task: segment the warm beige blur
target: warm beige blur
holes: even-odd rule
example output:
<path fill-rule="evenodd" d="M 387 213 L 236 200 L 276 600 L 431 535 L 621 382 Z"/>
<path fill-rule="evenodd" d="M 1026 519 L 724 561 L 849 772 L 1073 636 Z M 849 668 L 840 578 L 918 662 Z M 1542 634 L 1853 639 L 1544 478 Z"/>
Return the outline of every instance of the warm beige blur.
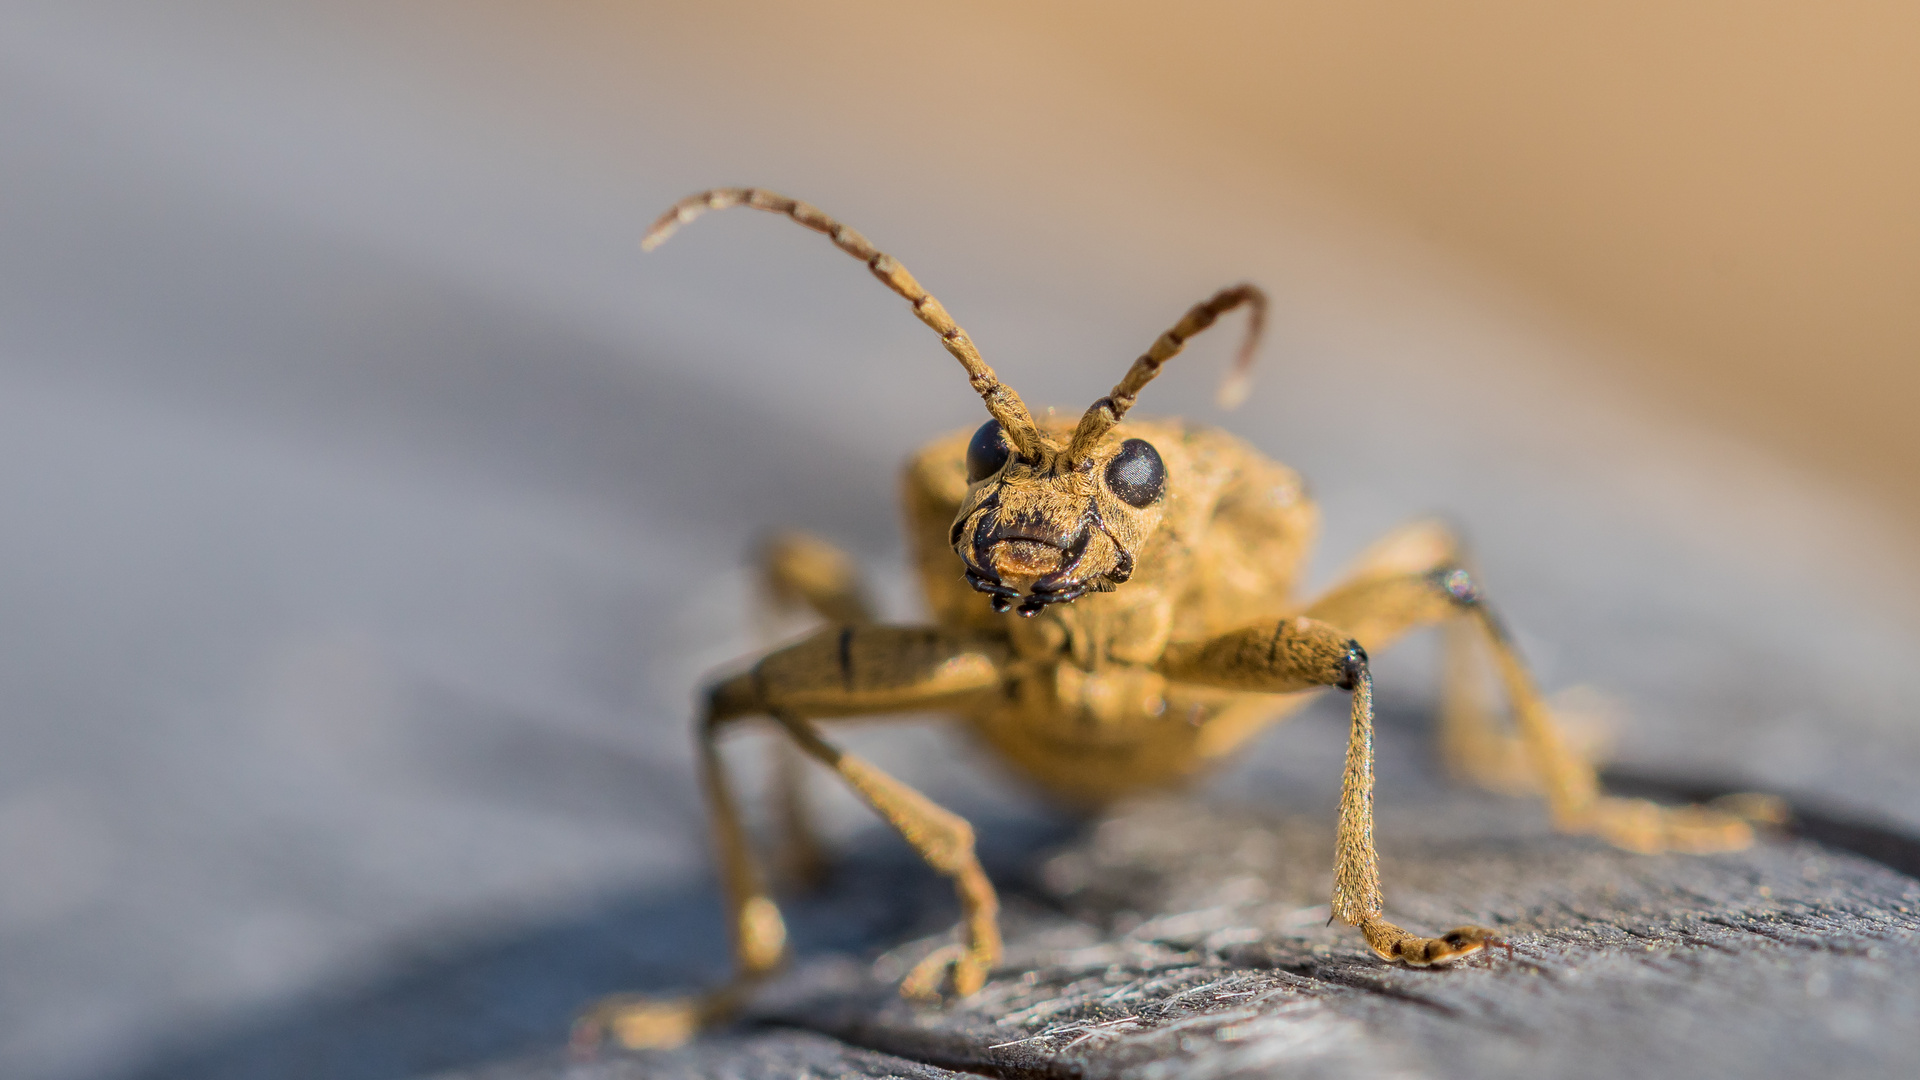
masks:
<path fill-rule="evenodd" d="M 1210 139 L 1243 138 L 1267 167 L 1304 170 L 1325 185 L 1479 259 L 1642 350 L 1630 374 L 1704 416 L 1875 487 L 1910 515 L 1920 515 L 1920 300 L 1920 4 L 1612 1 L 1608 3 L 1283 3 L 1225 0 L 1197 19 L 1189 5 L 1134 3 L 1117 19 L 1110 3 L 1054 6 L 1048 29 L 1208 121 Z"/>
<path fill-rule="evenodd" d="M 770 182 L 884 223 L 886 198 L 934 208 L 943 219 L 1032 227 L 1014 261 L 1052 265 L 1056 282 L 1090 263 L 1233 267 L 1233 216 L 1248 221 L 1266 192 L 1310 188 L 1470 258 L 1614 342 L 1595 360 L 1667 405 L 1780 450 L 1920 520 L 1920 427 L 1907 421 L 1920 397 L 1920 4 L 1734 2 L 1542 4 L 1503 0 L 1439 4 L 1244 0 L 1018 3 L 1003 0 L 954 8 L 896 3 L 501 5 L 486 19 L 464 6 L 440 9 L 432 31 L 495 34 L 510 63 L 486 74 L 505 111 L 514 94 L 562 95 L 579 102 L 581 131 L 615 129 L 628 110 L 677 113 L 675 138 L 706 141 L 684 187 Z M 671 148 L 655 146 L 650 175 L 677 176 Z"/>

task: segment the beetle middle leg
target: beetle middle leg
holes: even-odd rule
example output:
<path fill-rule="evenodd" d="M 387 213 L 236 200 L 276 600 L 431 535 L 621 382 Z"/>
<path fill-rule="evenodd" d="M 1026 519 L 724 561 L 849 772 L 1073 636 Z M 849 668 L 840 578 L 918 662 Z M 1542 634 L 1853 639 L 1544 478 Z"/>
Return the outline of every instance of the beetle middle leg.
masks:
<path fill-rule="evenodd" d="M 874 622 L 869 593 L 854 558 L 824 539 L 799 530 L 782 530 L 768 535 L 755 551 L 767 606 L 771 615 L 802 608 L 829 624 L 861 626 Z M 806 793 L 806 761 L 801 750 L 789 739 L 780 739 L 770 748 L 772 761 L 770 801 L 776 826 L 775 867 L 777 880 L 807 890 L 821 886 L 829 875 L 830 859 L 816 827 Z M 773 628 L 768 628 L 768 644 L 772 643 Z"/>
<path fill-rule="evenodd" d="M 736 799 L 717 742 L 722 732 L 741 720 L 772 716 L 806 755 L 834 770 L 935 869 L 952 880 L 962 909 L 962 943 L 929 956 L 901 985 L 904 995 L 933 998 L 949 986 L 961 996 L 977 990 L 1000 954 L 996 895 L 973 851 L 973 833 L 968 823 L 872 765 L 825 742 L 813 721 L 818 719 L 966 707 L 975 696 L 999 687 L 1005 647 L 994 641 L 931 627 L 832 626 L 762 659 L 752 670 L 713 687 L 698 725 L 702 781 L 708 797 L 736 966 L 735 978 L 719 991 L 677 1002 L 613 997 L 588 1010 L 576 1028 L 576 1040 L 589 1045 L 608 1032 L 631 1048 L 674 1045 L 735 1010 L 747 990 L 783 963 L 786 949 L 785 927 L 746 837 Z"/>
<path fill-rule="evenodd" d="M 761 543 L 757 556 L 768 597 L 776 608 L 806 607 L 827 623 L 843 625 L 865 625 L 875 621 L 866 586 L 860 577 L 854 558 L 822 538 L 797 530 L 783 530 L 770 535 Z"/>

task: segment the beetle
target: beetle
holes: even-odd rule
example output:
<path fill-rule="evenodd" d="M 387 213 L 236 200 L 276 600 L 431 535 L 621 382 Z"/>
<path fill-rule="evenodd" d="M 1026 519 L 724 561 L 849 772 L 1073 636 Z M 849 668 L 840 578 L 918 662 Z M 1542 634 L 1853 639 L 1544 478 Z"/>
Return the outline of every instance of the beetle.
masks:
<path fill-rule="evenodd" d="M 670 1045 L 730 1013 L 785 957 L 785 926 L 749 846 L 717 739 L 742 720 L 769 717 L 802 753 L 835 772 L 955 888 L 962 914 L 957 941 L 928 955 L 900 984 L 905 997 L 927 1000 L 976 992 L 1002 954 L 995 891 L 976 858 L 968 822 L 826 739 L 821 722 L 872 714 L 944 712 L 1055 800 L 1086 808 L 1190 781 L 1326 687 L 1350 694 L 1350 727 L 1337 823 L 1331 908 L 1384 962 L 1441 965 L 1501 942 L 1492 929 L 1466 925 L 1429 938 L 1386 920 L 1373 832 L 1373 704 L 1368 655 L 1417 627 L 1446 626 L 1447 664 L 1438 758 L 1448 768 L 1490 786 L 1526 785 L 1544 794 L 1555 826 L 1640 852 L 1734 850 L 1753 842 L 1747 820 L 1706 806 L 1669 807 L 1603 794 L 1593 765 L 1562 734 L 1507 632 L 1467 565 L 1459 538 L 1442 521 L 1416 521 L 1385 536 L 1324 594 L 1302 600 L 1293 592 L 1317 527 L 1317 511 L 1298 474 L 1224 431 L 1178 421 L 1131 419 L 1138 394 L 1190 340 L 1236 308 L 1249 311 L 1248 332 L 1223 390 L 1223 404 L 1242 398 L 1268 303 L 1257 286 L 1237 284 L 1192 307 L 1077 419 L 1037 419 L 985 361 L 964 330 L 901 264 L 855 231 L 805 203 L 753 187 L 703 191 L 674 205 L 643 238 L 648 251 L 705 211 L 741 206 L 779 214 L 828 237 L 904 300 L 960 363 L 990 416 L 977 430 L 939 437 L 908 460 L 903 485 L 908 541 L 932 620 L 923 625 L 881 625 L 872 617 L 854 561 L 820 539 L 788 533 L 767 546 L 761 562 L 772 593 L 810 607 L 827 625 L 709 688 L 695 726 L 737 971 L 727 987 L 685 1000 L 610 997 L 582 1017 L 575 1038 L 594 1044 L 608 1032 L 630 1047 Z M 1482 658 L 1490 658 L 1513 720 L 1511 733 L 1465 700 Z"/>

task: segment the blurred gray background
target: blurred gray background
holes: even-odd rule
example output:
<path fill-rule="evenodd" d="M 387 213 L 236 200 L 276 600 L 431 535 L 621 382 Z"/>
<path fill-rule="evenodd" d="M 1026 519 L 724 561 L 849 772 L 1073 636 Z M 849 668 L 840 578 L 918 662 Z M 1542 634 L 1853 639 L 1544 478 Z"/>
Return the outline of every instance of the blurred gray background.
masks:
<path fill-rule="evenodd" d="M 1394 523 L 1438 509 L 1460 521 L 1549 687 L 1588 683 L 1619 699 L 1618 757 L 1654 770 L 1764 784 L 1920 829 L 1920 574 L 1899 515 L 1864 490 L 1614 373 L 1651 347 L 1566 314 L 1518 281 L 1310 179 L 1291 179 L 1046 31 L 1003 16 L 858 8 L 461 4 L 0 5 L 0 984 L 0 1074 L 32 1080 L 137 1075 L 397 1076 L 554 1040 L 583 995 L 623 986 L 688 987 L 725 969 L 686 725 L 703 674 L 758 647 L 744 553 L 766 527 L 814 528 L 869 561 L 889 613 L 914 616 L 893 507 L 895 469 L 922 439 L 981 419 L 960 371 L 899 302 L 819 238 L 760 214 L 722 214 L 643 259 L 637 237 L 672 200 L 711 184 L 757 183 L 805 197 L 857 225 L 934 289 L 1028 401 L 1079 410 L 1193 300 L 1243 277 L 1264 283 L 1277 301 L 1252 400 L 1229 416 L 1208 404 L 1230 342 L 1202 341 L 1141 407 L 1223 424 L 1307 474 L 1327 517 L 1315 582 Z M 848 736 L 891 769 L 1021 838 L 1054 819 L 942 734 L 904 728 Z M 1405 702 L 1426 701 L 1429 663 L 1418 642 L 1382 663 L 1381 684 Z M 895 915 L 802 916 L 802 940 L 825 944 Z M 834 834 L 893 857 L 846 798 L 829 800 Z M 1281 730 L 1258 753 L 1323 744 Z M 1261 798 L 1249 765 L 1220 790 Z"/>

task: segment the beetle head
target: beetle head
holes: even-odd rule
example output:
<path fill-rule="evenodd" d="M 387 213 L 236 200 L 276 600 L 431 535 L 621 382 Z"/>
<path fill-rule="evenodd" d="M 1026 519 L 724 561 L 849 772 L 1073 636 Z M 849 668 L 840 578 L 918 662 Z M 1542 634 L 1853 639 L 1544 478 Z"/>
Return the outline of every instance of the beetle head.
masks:
<path fill-rule="evenodd" d="M 967 580 L 1004 613 L 1018 601 L 1021 614 L 1032 616 L 1051 603 L 1069 602 L 1086 593 L 1112 589 L 1132 576 L 1135 558 L 1160 521 L 1167 482 L 1159 452 L 1143 440 L 1118 437 L 1115 428 L 1162 365 L 1223 314 L 1245 304 L 1250 313 L 1248 332 L 1219 399 L 1229 409 L 1245 396 L 1247 374 L 1264 321 L 1266 295 L 1250 284 L 1232 285 L 1192 308 L 1149 347 L 1108 395 L 1095 402 L 1063 445 L 1041 430 L 1016 392 L 1003 384 L 953 317 L 899 262 L 873 246 L 864 236 L 805 203 L 758 188 L 716 188 L 685 198 L 654 222 L 641 242 L 644 250 L 655 248 L 682 226 L 708 211 L 741 206 L 779 214 L 831 238 L 836 247 L 861 260 L 878 280 L 911 304 L 915 316 L 937 333 L 944 348 L 960 363 L 993 419 L 977 431 L 968 452 L 969 491 L 951 531 L 951 544 L 967 565 Z"/>
<path fill-rule="evenodd" d="M 1263 322 L 1266 300 L 1261 290 L 1245 284 L 1225 289 L 1195 307 L 1153 343 L 1109 394 L 1095 401 L 1062 444 L 1034 424 L 1024 411 L 1008 419 L 998 412 L 974 434 L 967 452 L 969 490 L 950 533 L 950 543 L 966 564 L 968 584 L 989 595 L 997 612 L 1016 606 L 1023 617 L 1037 614 L 1049 604 L 1070 602 L 1091 591 L 1109 591 L 1132 577 L 1137 556 L 1161 520 L 1168 479 L 1159 452 L 1145 440 L 1124 437 L 1117 429 L 1143 387 L 1157 375 L 1162 365 L 1223 313 L 1244 304 L 1251 308 L 1250 330 L 1220 396 L 1222 404 L 1231 407 L 1244 397 L 1247 373 Z"/>
<path fill-rule="evenodd" d="M 1154 446 L 1140 438 L 1104 438 L 1079 458 L 1044 436 L 1031 452 L 1016 449 L 998 423 L 990 420 L 974 434 L 967 451 L 969 490 L 949 535 L 954 548 L 966 565 L 966 580 L 977 590 L 989 594 L 995 609 L 1033 616 L 1049 604 L 1069 602 L 1091 591 L 1109 591 L 1132 576 L 1137 555 L 1161 520 L 1167 484 L 1165 465 Z"/>

